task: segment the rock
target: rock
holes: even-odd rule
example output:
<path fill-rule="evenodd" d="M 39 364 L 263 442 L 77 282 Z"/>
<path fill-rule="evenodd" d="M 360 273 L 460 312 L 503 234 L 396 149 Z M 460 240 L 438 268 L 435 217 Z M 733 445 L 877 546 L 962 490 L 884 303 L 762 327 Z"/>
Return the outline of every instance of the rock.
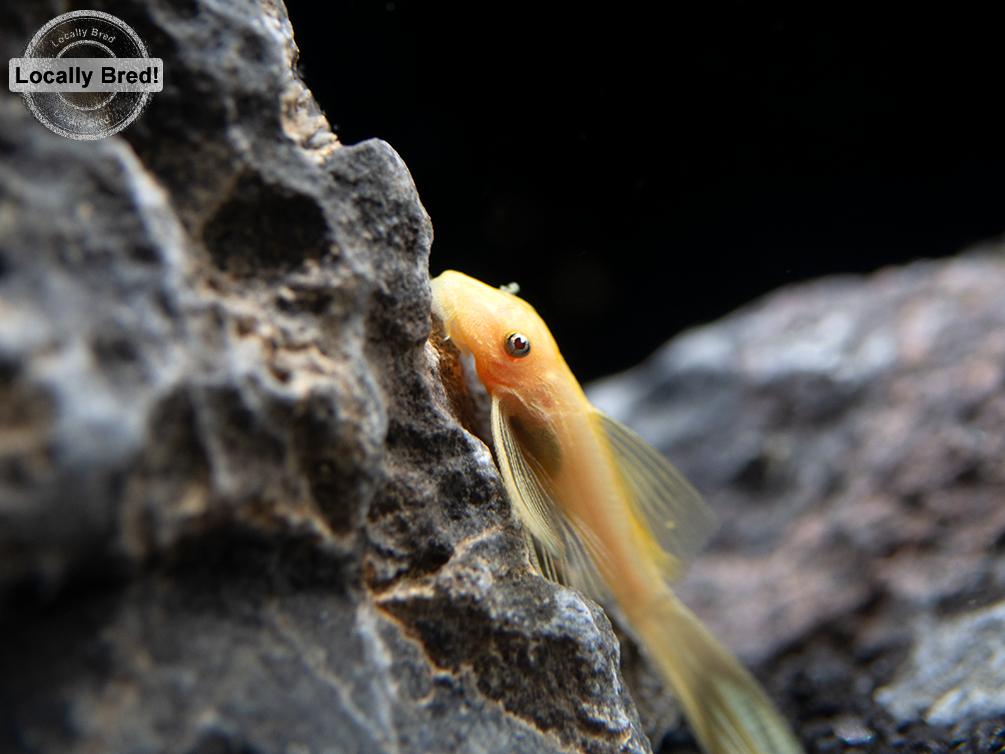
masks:
<path fill-rule="evenodd" d="M 599 407 L 630 425 L 660 449 L 702 490 L 722 521 L 721 529 L 678 587 L 678 593 L 732 649 L 752 665 L 800 728 L 810 750 L 870 749 L 901 748 L 942 739 L 976 751 L 1002 721 L 1001 613 L 1005 591 L 1005 269 L 1003 248 L 996 244 L 945 261 L 924 261 L 862 277 L 836 277 L 783 289 L 715 323 L 680 335 L 638 368 L 589 386 L 588 395 Z"/>
<path fill-rule="evenodd" d="M 405 165 L 379 140 L 341 147 L 295 72 L 292 30 L 281 4 L 252 6 L 219 0 L 189 4 L 152 1 L 101 5 L 126 20 L 165 62 L 166 84 L 140 119 L 121 134 L 100 142 L 76 142 L 50 134 L 9 94 L 0 93 L 0 747 L 12 751 L 249 752 L 649 752 L 620 673 L 618 643 L 603 612 L 576 593 L 536 577 L 486 446 L 461 430 L 439 376 L 443 363 L 427 346 L 430 325 L 427 259 L 433 231 Z M 10 58 L 59 8 L 0 7 L 0 45 Z"/>
<path fill-rule="evenodd" d="M 913 720 L 920 716 L 933 725 L 951 725 L 962 720 L 986 718 L 1005 715 L 1005 601 L 949 620 L 920 622 L 915 628 L 916 642 L 910 663 L 894 683 L 877 691 L 876 699 L 885 706 L 900 720 Z"/>
<path fill-rule="evenodd" d="M 427 260 L 433 232 L 404 163 L 381 141 L 341 147 L 293 68 L 297 50 L 281 5 L 148 2 L 100 6 L 130 23 L 165 62 L 167 83 L 138 122 L 104 142 L 74 142 L 50 134 L 8 93 L 0 92 L 0 747 L 10 751 L 251 752 L 646 752 L 645 729 L 675 752 L 694 747 L 661 684 L 626 635 L 618 642 L 606 615 L 591 601 L 535 575 L 487 447 L 461 427 L 478 423 L 455 353 L 430 336 Z M 723 521 L 722 530 L 679 588 L 682 596 L 757 672 L 812 751 L 917 749 L 999 752 L 1005 739 L 999 630 L 1005 595 L 1005 396 L 1005 260 L 995 250 L 858 277 L 833 278 L 787 289 L 675 340 L 640 368 L 592 388 L 593 400 L 661 447 L 705 493 Z M 0 4 L 0 46 L 9 58 L 63 6 Z"/>

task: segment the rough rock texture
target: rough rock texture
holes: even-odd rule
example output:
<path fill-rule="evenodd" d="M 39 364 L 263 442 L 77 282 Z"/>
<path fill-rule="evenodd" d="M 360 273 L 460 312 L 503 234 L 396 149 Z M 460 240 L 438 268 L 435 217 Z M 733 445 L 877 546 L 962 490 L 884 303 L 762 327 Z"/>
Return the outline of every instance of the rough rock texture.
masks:
<path fill-rule="evenodd" d="M 0 92 L 0 751 L 218 752 L 644 752 L 650 749 L 620 675 L 618 643 L 603 612 L 576 593 L 534 576 L 489 453 L 454 420 L 427 337 L 430 329 L 427 259 L 433 231 L 407 170 L 390 146 L 376 141 L 341 148 L 294 72 L 295 48 L 285 10 L 275 3 L 201 2 L 98 3 L 131 24 L 165 62 L 166 84 L 140 119 L 120 135 L 100 142 L 76 142 L 53 135 L 33 120 L 16 97 Z M 0 4 L 0 49 L 11 58 L 41 25 L 67 6 Z"/>
<path fill-rule="evenodd" d="M 426 263 L 433 232 L 405 166 L 385 143 L 340 147 L 293 70 L 296 51 L 284 9 L 270 2 L 164 2 L 91 5 L 126 19 L 166 63 L 167 85 L 135 125 L 105 142 L 75 142 L 55 136 L 34 121 L 16 97 L 0 91 L 0 751 L 229 752 L 646 752 L 643 724 L 668 751 L 694 749 L 659 681 L 627 637 L 620 645 L 598 606 L 535 575 L 486 446 L 460 428 L 473 417 L 455 353 L 432 338 Z M 1005 262 L 999 250 L 788 289 L 672 342 L 645 366 L 594 388 L 595 400 L 664 449 L 718 509 L 724 528 L 679 589 L 682 595 L 759 674 L 812 751 L 1005 750 L 1002 637 L 1005 615 Z M 41 25 L 69 6 L 0 1 L 0 52 L 11 58 Z"/>
<path fill-rule="evenodd" d="M 744 659 L 758 666 L 759 675 L 800 729 L 809 751 L 924 749 L 929 750 L 1002 751 L 1005 713 L 1005 344 L 1005 247 L 993 245 L 949 260 L 884 270 L 869 277 L 830 278 L 781 290 L 716 323 L 681 335 L 635 370 L 590 386 L 589 395 L 598 406 L 629 424 L 659 448 L 703 491 L 723 522 L 719 533 L 679 587 L 680 596 Z"/>

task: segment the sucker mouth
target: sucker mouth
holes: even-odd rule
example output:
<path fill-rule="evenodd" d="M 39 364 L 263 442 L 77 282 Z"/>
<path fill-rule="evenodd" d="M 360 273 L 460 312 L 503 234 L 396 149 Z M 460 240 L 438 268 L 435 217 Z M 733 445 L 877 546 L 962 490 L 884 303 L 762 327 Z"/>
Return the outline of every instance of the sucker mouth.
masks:
<path fill-rule="evenodd" d="M 458 332 L 453 334 L 448 326 L 444 325 L 447 332 L 447 337 L 458 349 L 462 358 L 462 363 L 466 362 L 470 362 L 470 367 L 473 371 L 475 362 L 472 351 L 468 346 L 462 334 Z"/>
<path fill-rule="evenodd" d="M 474 433 L 488 446 L 492 446 L 491 440 L 492 436 L 490 415 L 491 409 L 491 397 L 479 378 L 474 357 L 470 350 L 466 351 L 458 344 L 462 374 L 472 406 L 474 420 L 476 425 Z"/>
<path fill-rule="evenodd" d="M 472 358 L 472 352 L 459 329 L 453 326 L 455 318 L 444 312 L 438 304 L 436 296 L 434 295 L 432 306 L 432 314 L 440 320 L 443 326 L 445 335 L 445 339 L 454 344 L 463 357 L 468 358 Z"/>

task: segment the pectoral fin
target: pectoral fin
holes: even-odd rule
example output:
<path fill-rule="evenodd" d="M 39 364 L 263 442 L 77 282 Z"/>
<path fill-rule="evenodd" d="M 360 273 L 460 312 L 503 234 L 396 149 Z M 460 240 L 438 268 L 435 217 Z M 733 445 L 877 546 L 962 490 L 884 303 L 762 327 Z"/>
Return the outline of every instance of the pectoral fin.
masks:
<path fill-rule="evenodd" d="M 499 397 L 495 395 L 492 402 L 491 418 L 493 441 L 502 477 L 513 506 L 530 535 L 540 572 L 547 578 L 579 589 L 598 602 L 609 599 L 609 592 L 595 563 L 607 557 L 603 547 L 587 528 L 566 513 L 558 502 L 552 481 L 547 469 L 557 465 L 554 443 L 544 438 L 540 430 L 529 431 L 508 413 Z M 543 462 L 537 458 L 535 451 L 546 454 Z"/>

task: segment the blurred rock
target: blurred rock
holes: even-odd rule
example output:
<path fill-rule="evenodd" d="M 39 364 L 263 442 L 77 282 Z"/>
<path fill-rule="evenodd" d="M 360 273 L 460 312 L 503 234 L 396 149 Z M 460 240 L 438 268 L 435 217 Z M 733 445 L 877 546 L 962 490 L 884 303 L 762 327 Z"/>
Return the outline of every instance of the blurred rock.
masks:
<path fill-rule="evenodd" d="M 999 716 L 1005 713 L 1005 601 L 993 606 L 971 612 L 962 616 L 937 622 L 920 623 L 916 628 L 916 642 L 910 663 L 895 683 L 877 691 L 876 698 L 900 720 L 912 720 L 923 714 L 926 721 L 933 724 L 950 725 L 962 720 Z"/>
<path fill-rule="evenodd" d="M 129 23 L 165 63 L 166 84 L 140 119 L 120 135 L 97 143 L 63 140 L 36 123 L 16 97 L 0 92 L 0 751 L 219 752 L 649 752 L 620 674 L 618 644 L 602 611 L 578 594 L 535 577 L 489 453 L 453 419 L 427 339 L 430 328 L 427 259 L 433 231 L 406 168 L 391 148 L 378 140 L 342 148 L 294 71 L 296 49 L 283 7 L 210 0 L 198 3 L 99 3 Z M 10 58 L 62 6 L 0 4 L 0 46 Z"/>
<path fill-rule="evenodd" d="M 1001 663 L 1001 613 L 1005 591 L 1005 254 L 994 245 L 944 261 L 925 261 L 863 277 L 829 278 L 783 289 L 719 321 L 680 335 L 637 369 L 589 386 L 590 399 L 655 444 L 702 490 L 722 521 L 722 528 L 677 591 L 731 648 L 753 665 L 801 730 L 810 750 L 886 750 L 934 740 L 930 722 L 965 750 L 977 737 L 975 721 L 1000 724 L 1005 673 Z"/>

